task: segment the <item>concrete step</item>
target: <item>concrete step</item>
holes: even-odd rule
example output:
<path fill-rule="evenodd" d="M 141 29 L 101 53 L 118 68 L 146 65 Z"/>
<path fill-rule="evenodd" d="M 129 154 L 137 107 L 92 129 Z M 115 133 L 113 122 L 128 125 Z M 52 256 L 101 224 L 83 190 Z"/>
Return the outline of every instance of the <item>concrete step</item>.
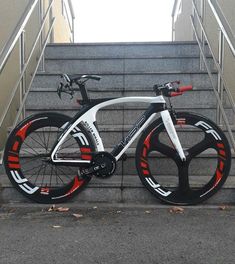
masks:
<path fill-rule="evenodd" d="M 217 156 L 214 150 L 208 149 L 193 159 L 190 165 L 189 171 L 191 175 L 197 176 L 210 175 L 211 170 L 215 170 L 217 166 Z M 153 152 L 148 159 L 151 172 L 155 175 L 175 175 L 178 171 L 177 167 L 173 160 L 170 159 L 157 152 Z M 128 159 L 125 161 L 119 161 L 115 174 L 118 175 L 136 175 L 135 154 L 135 148 L 129 148 L 126 152 Z M 24 164 L 24 170 L 27 171 L 33 168 L 40 166 L 40 164 L 38 164 L 38 160 L 32 160 L 31 158 L 37 153 L 45 153 L 39 146 L 33 150 L 28 148 L 21 150 L 22 161 Z M 69 154 L 70 157 L 75 155 L 79 157 L 81 155 L 76 153 L 76 149 L 73 148 L 63 149 L 63 153 L 67 153 L 66 158 Z M 235 175 L 235 167 L 234 163 L 232 163 L 230 175 Z M 51 171 L 49 166 L 46 172 L 50 176 Z M 74 168 L 72 173 L 75 174 L 76 172 L 76 168 Z M 104 149 L 109 152 L 111 149 Z M 68 169 L 68 174 L 70 173 L 70 169 Z M 66 170 L 66 168 L 63 169 Z"/>
<path fill-rule="evenodd" d="M 187 85 L 192 84 L 196 88 L 201 88 L 206 89 L 212 87 L 210 80 L 206 72 L 193 71 L 191 72 L 170 71 L 164 72 L 153 71 L 155 72 L 128 74 L 129 73 L 121 74 L 114 73 L 110 74 L 102 74 L 102 78 L 100 82 L 94 81 L 88 81 L 86 86 L 89 90 L 90 88 L 106 90 L 112 89 L 131 90 L 143 90 L 147 89 L 152 90 L 153 84 L 162 84 L 171 81 L 177 80 L 181 80 L 181 85 Z M 61 80 L 59 72 L 51 74 L 52 73 L 38 73 L 35 78 L 32 85 L 32 89 L 43 88 L 52 88 L 56 89 L 58 85 Z M 217 74 L 213 73 L 214 83 L 218 82 L 217 81 Z"/>
<path fill-rule="evenodd" d="M 125 176 L 115 174 L 109 178 L 103 179 L 95 177 L 93 177 L 89 185 L 89 187 L 98 188 L 100 187 L 105 188 L 121 188 L 119 187 L 128 188 L 143 188 L 142 182 L 137 174 L 135 175 L 123 175 Z M 158 177 L 158 181 L 163 184 L 164 184 L 165 187 L 169 187 L 173 188 L 177 186 L 178 182 L 177 176 L 171 175 L 163 175 L 165 176 L 160 176 Z M 199 188 L 210 180 L 210 178 L 211 177 L 202 175 L 203 176 L 192 176 L 190 179 L 190 183 L 191 187 L 195 188 Z M 0 179 L 0 184 L 2 188 L 9 188 L 13 187 L 7 175 L 5 173 L 0 175 L 1 181 Z M 224 188 L 235 188 L 235 177 L 230 176 L 226 181 L 223 187 Z"/>
<path fill-rule="evenodd" d="M 95 178 L 94 177 L 86 189 L 77 196 L 70 201 L 70 203 L 84 203 L 88 204 L 93 202 L 97 204 L 102 202 L 109 203 L 121 203 L 146 204 L 144 205 L 152 204 L 156 205 L 162 203 L 157 199 L 144 188 L 140 181 L 139 177 L 136 175 L 126 175 L 123 177 L 116 175 L 108 179 L 102 180 Z M 7 177 L 4 173 L 0 175 L 0 205 L 8 204 L 12 204 L 16 205 L 18 203 L 31 204 L 32 202 L 17 191 L 11 184 Z M 203 203 L 205 204 L 234 204 L 235 197 L 234 193 L 235 185 L 235 177 L 228 177 L 228 178 L 222 189 L 215 195 L 208 200 Z M 167 181 L 169 182 L 169 186 L 173 186 L 175 179 L 171 176 L 167 176 Z M 205 181 L 207 180 L 207 176 L 201 176 Z M 197 179 L 195 178 L 194 186 L 198 185 L 197 184 Z M 0 171 L 2 171 L 1 166 L 0 167 Z"/>
<path fill-rule="evenodd" d="M 147 42 L 138 43 L 90 43 L 68 44 L 51 44 L 47 45 L 45 53 L 46 58 L 69 58 L 73 59 L 75 56 L 81 58 L 120 58 L 151 58 L 155 56 L 199 56 L 199 50 L 198 46 L 196 42 Z M 207 52 L 208 55 L 208 49 Z"/>
<path fill-rule="evenodd" d="M 127 134 L 132 128 L 132 125 L 99 125 L 98 128 L 105 148 L 114 148 Z M 179 137 L 181 143 L 184 148 L 188 148 L 193 145 L 201 141 L 204 137 L 204 133 L 191 127 L 187 128 L 177 129 L 177 133 Z M 36 137 L 36 141 L 30 138 L 27 141 L 31 146 L 36 148 L 39 147 L 41 142 L 44 137 L 50 139 L 50 142 L 54 142 L 58 138 L 58 134 L 57 130 L 49 129 L 44 129 L 43 132 L 41 130 L 37 130 L 35 137 Z M 131 147 L 136 147 L 138 142 L 138 138 L 132 143 Z M 166 140 L 163 137 L 168 138 L 167 134 L 162 132 L 162 140 Z M 223 129 L 227 138 L 228 136 L 227 129 Z M 70 148 L 77 148 L 76 144 Z M 235 128 L 234 130 L 233 129 L 235 135 Z"/>
<path fill-rule="evenodd" d="M 78 107 L 77 101 L 77 97 L 81 97 L 80 92 L 76 93 L 73 99 L 68 95 L 62 95 L 62 101 L 59 97 L 55 89 L 41 89 L 33 89 L 29 94 L 26 104 L 26 108 L 30 108 L 34 107 L 47 109 L 59 107 L 70 107 L 74 108 Z M 191 108 L 193 104 L 198 108 L 208 108 L 216 106 L 216 101 L 213 90 L 204 89 L 204 90 L 195 88 L 195 90 L 186 93 L 182 96 L 172 99 L 173 107 L 179 108 L 182 104 L 186 108 Z M 146 90 L 142 91 L 136 90 L 132 90 L 123 92 L 119 90 L 113 89 L 103 91 L 92 89 L 94 90 L 89 90 L 89 97 L 94 99 L 95 98 L 113 98 L 133 96 L 156 96 L 152 90 Z M 135 105 L 137 104 L 129 103 L 124 106 Z M 148 105 L 142 103 L 143 106 Z"/>
<path fill-rule="evenodd" d="M 115 108 L 107 108 L 104 110 L 100 110 L 97 115 L 97 120 L 98 124 L 103 125 L 101 124 L 110 125 L 118 125 L 122 124 L 127 125 L 133 124 L 144 112 L 147 108 L 133 108 L 129 107 L 129 108 Z M 28 105 L 26 115 L 28 116 L 32 114 L 39 113 L 47 111 L 58 112 L 65 114 L 72 117 L 79 111 L 79 107 L 75 108 L 67 107 L 59 107 L 41 108 L 32 106 L 31 108 Z M 189 108 L 185 108 L 181 107 L 174 107 L 175 110 L 179 112 L 182 111 L 189 112 L 194 112 L 202 115 L 210 119 L 215 122 L 216 120 L 216 108 L 207 108 L 197 107 L 193 106 Z M 234 115 L 232 110 L 229 109 L 225 111 L 231 124 L 233 121 Z"/>
<path fill-rule="evenodd" d="M 158 205 L 163 203 L 154 197 L 147 189 L 143 187 L 139 188 L 132 188 L 128 187 L 124 188 L 104 187 L 94 187 L 88 184 L 88 187 L 80 193 L 80 194 L 68 202 L 75 203 L 84 204 L 88 206 L 93 203 L 94 204 L 104 203 L 108 204 L 117 203 L 131 204 L 152 205 Z M 15 188 L 9 187 L 5 187 L 0 190 L 0 205 L 9 204 L 17 206 L 17 204 L 21 203 L 26 205 L 27 204 L 30 206 L 35 203 L 31 201 L 18 192 Z M 234 191 L 235 184 L 233 187 L 223 188 L 216 194 L 202 204 L 205 205 L 218 205 L 223 204 L 230 205 L 234 205 L 235 196 Z"/>
<path fill-rule="evenodd" d="M 89 206 L 89 204 L 95 204 L 104 203 L 108 204 L 117 203 L 127 204 L 154 205 L 162 205 L 162 202 L 154 197 L 147 189 L 143 187 L 139 188 L 132 188 L 128 187 L 124 188 L 104 187 L 93 187 L 92 185 L 88 185 L 88 187 L 70 201 L 69 200 L 70 204 L 76 203 L 83 204 Z M 15 189 L 11 187 L 5 187 L 0 190 L 0 205 L 9 204 L 16 206 L 21 203 L 22 204 L 31 206 L 35 203 L 26 198 Z M 234 191 L 235 184 L 233 187 L 223 188 L 216 194 L 209 199 L 202 204 L 204 205 L 234 205 L 235 196 Z"/>
<path fill-rule="evenodd" d="M 46 72 L 51 73 L 56 73 L 58 72 L 74 74 L 78 73 L 81 74 L 103 74 L 120 73 L 118 74 L 127 73 L 139 73 L 152 72 L 159 71 L 157 72 L 175 71 L 184 72 L 199 71 L 199 67 L 200 63 L 199 61 L 199 57 L 166 57 L 144 58 L 140 59 L 136 58 L 130 59 L 92 59 L 83 59 L 83 60 L 75 58 L 71 59 L 70 58 L 64 59 L 45 59 L 45 68 Z M 208 62 L 211 70 L 215 70 L 212 59 L 209 59 Z"/>

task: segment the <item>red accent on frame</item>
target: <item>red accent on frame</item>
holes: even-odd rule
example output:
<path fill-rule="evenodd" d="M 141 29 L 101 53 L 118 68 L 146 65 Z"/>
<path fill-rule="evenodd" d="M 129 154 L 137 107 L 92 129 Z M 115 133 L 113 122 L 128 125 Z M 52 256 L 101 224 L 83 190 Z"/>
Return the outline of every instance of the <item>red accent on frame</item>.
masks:
<path fill-rule="evenodd" d="M 12 150 L 16 152 L 17 151 L 19 146 L 19 142 L 17 141 L 15 141 L 14 146 L 13 144 Z"/>
<path fill-rule="evenodd" d="M 17 157 L 12 156 L 8 156 L 8 161 L 13 162 L 17 162 L 18 163 L 19 162 L 19 158 Z"/>
<path fill-rule="evenodd" d="M 32 122 L 30 122 L 28 123 L 21 128 L 16 134 L 16 136 L 20 136 L 22 140 L 23 142 L 26 136 L 26 133 L 29 127 L 31 126 Z"/>

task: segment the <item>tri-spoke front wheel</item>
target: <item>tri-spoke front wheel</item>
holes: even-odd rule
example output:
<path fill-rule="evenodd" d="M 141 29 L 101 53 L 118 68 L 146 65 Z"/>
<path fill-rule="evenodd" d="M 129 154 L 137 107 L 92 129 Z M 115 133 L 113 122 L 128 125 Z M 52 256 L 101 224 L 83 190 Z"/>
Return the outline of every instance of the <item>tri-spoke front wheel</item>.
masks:
<path fill-rule="evenodd" d="M 212 122 L 206 118 L 196 114 L 186 113 L 177 113 L 171 117 L 183 148 L 186 157 L 186 161 L 182 161 L 172 144 L 165 129 L 162 119 L 157 120 L 149 126 L 143 134 L 139 141 L 136 152 L 136 164 L 139 176 L 142 182 L 152 194 L 163 201 L 173 204 L 184 205 L 200 203 L 210 197 L 222 187 L 230 171 L 231 159 L 231 153 L 229 144 L 223 132 Z"/>

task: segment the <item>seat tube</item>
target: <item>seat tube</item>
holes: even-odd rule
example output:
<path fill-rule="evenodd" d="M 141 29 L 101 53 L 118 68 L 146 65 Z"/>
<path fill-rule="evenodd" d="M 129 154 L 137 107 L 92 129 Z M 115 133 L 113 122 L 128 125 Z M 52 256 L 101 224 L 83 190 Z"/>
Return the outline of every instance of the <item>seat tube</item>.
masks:
<path fill-rule="evenodd" d="M 161 116 L 165 127 L 168 134 L 174 146 L 180 157 L 182 161 L 185 161 L 186 159 L 185 155 L 183 151 L 182 147 L 175 129 L 174 125 L 172 121 L 172 119 L 168 110 L 165 110 L 161 112 Z"/>

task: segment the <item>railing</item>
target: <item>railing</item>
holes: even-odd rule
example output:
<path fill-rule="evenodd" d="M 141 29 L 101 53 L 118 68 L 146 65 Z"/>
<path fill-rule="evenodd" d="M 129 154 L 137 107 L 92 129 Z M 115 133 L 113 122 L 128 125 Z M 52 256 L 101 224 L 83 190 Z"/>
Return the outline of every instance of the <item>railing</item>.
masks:
<path fill-rule="evenodd" d="M 179 13 L 179 11 L 181 7 L 181 0 L 175 0 L 173 7 L 172 14 L 171 13 L 172 19 L 172 42 L 175 38 L 175 25 L 176 17 Z"/>
<path fill-rule="evenodd" d="M 26 61 L 25 60 L 26 56 L 25 55 L 25 27 L 33 12 L 39 1 L 39 6 L 41 9 L 41 2 L 38 0 L 34 0 L 29 3 L 17 26 L 14 31 L 9 40 L 4 47 L 0 55 L 0 73 L 3 70 L 4 66 L 7 62 L 18 40 L 20 40 L 20 61 L 21 69 L 20 76 L 13 89 L 6 107 L 0 119 L 0 128 L 1 128 L 11 106 L 16 93 L 20 89 L 20 96 L 21 94 L 20 103 L 20 108 L 14 122 L 14 126 L 18 122 L 19 118 L 24 110 L 24 103 L 28 94 L 29 89 L 31 86 L 33 78 L 35 75 L 39 65 L 41 59 L 44 53 L 44 50 L 47 43 L 53 27 L 56 18 L 52 18 L 46 38 L 43 42 L 41 35 L 44 28 L 45 23 L 48 17 L 52 7 L 54 0 L 51 0 L 43 19 L 41 23 L 41 26 L 37 35 L 33 46 L 30 52 Z M 36 67 L 32 76 L 30 84 L 26 87 L 23 85 L 25 84 L 24 80 L 26 71 L 31 60 L 36 47 L 39 41 L 42 43 L 40 43 L 41 49 L 40 54 L 37 63 Z"/>
<path fill-rule="evenodd" d="M 53 10 L 52 10 L 55 0 L 49 0 L 46 7 L 43 5 L 45 4 L 44 0 L 30 0 L 25 10 L 17 24 L 17 25 L 12 34 L 0 53 L 0 74 L 2 74 L 15 48 L 19 46 L 19 61 L 20 71 L 15 84 L 11 92 L 8 100 L 0 117 L 0 128 L 2 132 L 7 133 L 7 126 L 9 122 L 8 117 L 12 110 L 12 108 L 17 108 L 17 113 L 14 116 L 14 120 L 10 120 L 10 124 L 13 128 L 17 124 L 19 120 L 25 118 L 25 103 L 34 78 L 39 67 L 44 71 L 44 54 L 45 48 L 49 40 L 53 42 L 52 32 L 55 22 L 55 17 L 53 17 Z M 27 30 L 26 28 L 29 23 L 29 19 L 39 17 L 39 29 L 34 40 L 30 51 L 27 50 L 27 56 L 26 53 L 26 48 L 30 45 L 26 42 L 26 38 L 25 34 Z M 64 16 L 68 23 L 71 34 L 71 42 L 74 41 L 74 21 L 75 17 L 71 0 L 62 0 L 62 10 L 64 7 Z M 32 69 L 31 63 L 35 63 Z M 17 99 L 17 107 L 15 105 Z M 1 153 L 1 147 L 0 149 L 0 155 Z M 1 154 L 0 159 L 1 161 Z"/>
<path fill-rule="evenodd" d="M 43 8 L 43 0 L 31 0 L 27 6 L 17 25 L 9 39 L 4 46 L 0 54 L 0 74 L 4 74 L 4 70 L 10 58 L 13 51 L 19 44 L 19 63 L 20 69 L 19 76 L 11 92 L 8 100 L 2 114 L 0 118 L 0 127 L 1 131 L 5 136 L 7 133 L 7 125 L 15 126 L 19 119 L 25 117 L 25 102 L 34 78 L 43 56 L 46 45 L 47 44 L 53 28 L 55 20 L 55 18 L 52 18 L 52 6 L 55 0 L 50 0 L 47 9 L 44 15 Z M 26 31 L 26 27 L 33 14 L 39 14 L 40 19 L 40 23 L 39 30 L 37 34 L 31 49 L 27 56 L 25 46 L 28 45 L 25 35 Z M 17 114 L 11 113 L 11 108 L 18 108 Z M 49 28 L 46 34 L 45 25 L 48 20 L 49 22 Z M 36 65 L 32 70 L 32 66 L 29 68 L 29 64 L 36 61 Z M 12 115 L 16 118 L 9 123 L 9 116 Z M 31 69 L 29 70 L 33 72 L 29 76 L 27 74 L 27 70 Z M 27 82 L 27 78 L 30 80 L 28 85 Z M 42 36 L 45 32 L 46 37 Z M 1 137 L 5 137 L 2 134 Z"/>
<path fill-rule="evenodd" d="M 72 37 L 71 42 L 74 42 L 74 22 L 75 16 L 73 6 L 71 0 L 66 0 L 68 1 L 62 0 L 63 2 L 63 13 L 66 18 L 67 19 L 71 34 Z"/>
<path fill-rule="evenodd" d="M 234 125 L 234 119 L 231 125 L 226 114 L 226 110 L 224 105 L 229 103 L 229 107 L 226 108 L 232 109 L 234 115 L 235 113 L 235 103 L 228 86 L 224 74 L 224 45 L 225 41 L 226 41 L 234 57 L 235 55 L 235 39 L 230 26 L 227 21 L 222 12 L 217 0 L 201 0 L 200 5 L 200 12 L 195 1 L 196 0 L 192 0 L 193 13 L 191 16 L 191 21 L 195 37 L 198 43 L 200 49 L 201 57 L 201 61 L 200 65 L 203 66 L 204 65 L 208 73 L 214 92 L 217 102 L 217 107 L 216 118 L 217 124 L 223 126 L 223 124 L 226 126 L 233 149 L 235 150 L 235 140 L 233 134 L 232 129 Z M 213 49 L 203 22 L 205 17 L 205 1 L 207 1 L 213 15 L 217 22 L 220 31 L 220 35 L 218 43 L 219 48 L 217 57 Z M 216 86 L 213 81 L 212 71 L 211 71 L 208 63 L 206 54 L 205 49 L 206 45 L 208 47 L 213 58 L 215 66 L 217 70 L 218 74 L 218 81 Z"/>

